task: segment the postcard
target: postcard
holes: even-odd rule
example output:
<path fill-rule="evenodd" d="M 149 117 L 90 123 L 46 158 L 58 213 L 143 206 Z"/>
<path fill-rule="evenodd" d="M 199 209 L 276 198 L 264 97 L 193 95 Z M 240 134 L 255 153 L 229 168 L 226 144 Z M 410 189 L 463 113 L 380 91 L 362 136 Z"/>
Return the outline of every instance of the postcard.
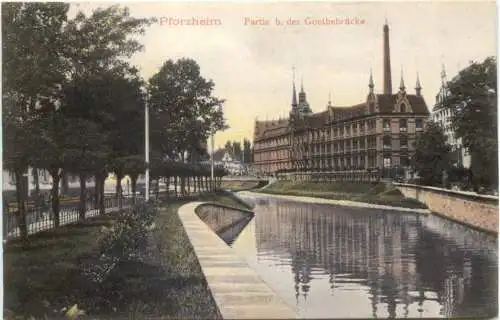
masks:
<path fill-rule="evenodd" d="M 497 10 L 493 1 L 361 2 L 2 2 L 2 162 L 3 318 L 8 319 L 115 319 L 462 318 L 493 318 L 498 316 L 498 211 Z"/>

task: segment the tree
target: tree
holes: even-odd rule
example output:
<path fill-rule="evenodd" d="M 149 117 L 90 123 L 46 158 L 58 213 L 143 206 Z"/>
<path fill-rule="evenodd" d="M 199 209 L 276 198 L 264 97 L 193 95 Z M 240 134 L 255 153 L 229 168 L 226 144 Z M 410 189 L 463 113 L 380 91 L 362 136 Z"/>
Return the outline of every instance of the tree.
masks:
<path fill-rule="evenodd" d="M 34 160 L 30 152 L 38 147 L 33 148 L 33 124 L 30 113 L 34 111 L 41 100 L 51 99 L 56 93 L 64 77 L 64 70 L 61 58 L 61 37 L 62 27 L 66 21 L 69 4 L 61 3 L 2 3 L 2 55 L 4 63 L 2 70 L 2 98 L 4 129 L 3 153 L 5 168 L 14 172 L 16 180 L 16 190 L 19 213 L 19 225 L 23 242 L 27 241 L 27 229 L 25 217 L 25 203 L 27 192 L 27 181 L 23 176 Z"/>
<path fill-rule="evenodd" d="M 153 145 L 171 159 L 184 161 L 188 153 L 199 147 L 200 141 L 206 141 L 210 134 L 226 128 L 225 121 L 223 117 L 222 106 L 224 100 L 212 96 L 214 85 L 213 81 L 201 77 L 199 65 L 192 59 L 184 58 L 176 61 L 169 60 L 165 62 L 158 73 L 152 76 L 149 81 L 150 89 L 151 139 Z"/>
<path fill-rule="evenodd" d="M 64 31 L 65 51 L 65 61 L 68 67 L 68 80 L 64 86 L 64 114 L 78 122 L 82 120 L 92 122 L 104 129 L 102 135 L 108 137 L 110 148 L 103 144 L 98 144 L 102 148 L 94 150 L 94 156 L 99 155 L 90 167 L 78 168 L 81 183 L 81 195 L 86 187 L 84 181 L 89 174 L 93 173 L 96 179 L 96 184 L 100 184 L 101 199 L 106 172 L 105 167 L 107 163 L 117 176 L 117 197 L 121 195 L 121 180 L 127 165 L 123 158 L 139 155 L 139 143 L 143 146 L 143 121 L 144 99 L 139 89 L 143 84 L 138 75 L 137 69 L 130 66 L 125 60 L 143 48 L 134 36 L 144 34 L 144 27 L 150 24 L 153 20 L 132 18 L 127 7 L 112 6 L 104 9 L 99 8 L 88 17 L 80 12 L 73 20 L 68 23 Z M 108 161 L 104 161 L 106 151 L 109 152 Z M 81 210 L 85 210 L 82 199 Z"/>
<path fill-rule="evenodd" d="M 452 124 L 456 132 L 456 137 L 461 139 L 463 145 L 471 155 L 471 164 L 472 180 L 476 190 L 481 186 L 489 187 L 493 186 L 498 187 L 498 163 L 497 112 L 497 70 L 495 57 L 489 57 L 482 63 L 473 62 L 448 83 L 449 94 L 444 100 L 441 107 L 452 109 Z"/>
<path fill-rule="evenodd" d="M 233 160 L 237 161 L 241 161 L 242 159 L 242 151 L 241 142 L 237 141 L 233 141 L 232 145 L 232 149 L 229 151 L 231 154 L 233 158 Z"/>
<path fill-rule="evenodd" d="M 442 127 L 436 123 L 430 121 L 427 127 L 427 131 L 418 136 L 417 140 L 415 142 L 415 153 L 412 158 L 412 165 L 420 177 L 423 184 L 428 185 L 441 185 L 443 178 L 443 172 L 449 169 L 451 165 L 450 156 L 451 146 L 446 143 L 446 138 Z"/>
<path fill-rule="evenodd" d="M 251 142 L 247 139 L 245 138 L 243 143 L 244 145 L 243 149 L 244 157 L 244 163 L 252 163 L 252 158 L 253 158 Z"/>

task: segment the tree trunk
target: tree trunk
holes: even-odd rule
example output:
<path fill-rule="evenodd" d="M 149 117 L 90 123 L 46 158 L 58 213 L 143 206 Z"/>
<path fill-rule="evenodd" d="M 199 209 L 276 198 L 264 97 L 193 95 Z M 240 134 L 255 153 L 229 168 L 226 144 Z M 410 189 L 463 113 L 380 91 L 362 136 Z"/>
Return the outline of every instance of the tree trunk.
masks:
<path fill-rule="evenodd" d="M 100 191 L 101 186 L 100 183 L 100 178 L 98 174 L 95 174 L 94 177 L 95 183 L 93 205 L 92 209 L 94 210 L 98 208 L 100 199 L 101 192 Z"/>
<path fill-rule="evenodd" d="M 59 169 L 51 169 L 50 172 L 53 181 L 52 186 L 51 194 L 52 202 L 52 211 L 54 222 L 54 227 L 56 228 L 60 226 L 60 209 L 59 188 L 60 178 Z"/>
<path fill-rule="evenodd" d="M 136 187 L 138 175 L 134 174 L 130 174 L 131 185 L 132 195 L 132 204 L 135 205 L 136 201 Z"/>
<path fill-rule="evenodd" d="M 168 175 L 165 180 L 167 193 L 167 198 L 168 198 L 170 194 L 169 190 L 170 182 L 170 178 Z"/>
<path fill-rule="evenodd" d="M 156 181 L 156 185 L 155 192 L 156 200 L 158 200 L 160 191 L 160 177 L 157 177 Z"/>
<path fill-rule="evenodd" d="M 177 175 L 174 175 L 174 194 L 176 199 L 178 196 L 177 185 L 177 181 L 178 179 Z"/>
<path fill-rule="evenodd" d="M 100 183 L 100 187 L 99 189 L 100 193 L 99 200 L 99 213 L 100 215 L 104 215 L 105 213 L 105 182 L 107 175 L 106 173 L 103 173 L 99 182 Z"/>
<path fill-rule="evenodd" d="M 61 191 L 62 195 L 66 195 L 69 194 L 69 190 L 68 173 L 65 171 L 63 171 L 62 178 L 62 182 Z"/>
<path fill-rule="evenodd" d="M 87 176 L 84 172 L 80 172 L 79 176 L 80 184 L 80 193 L 79 214 L 79 219 L 81 220 L 85 220 L 86 206 L 86 180 Z"/>
<path fill-rule="evenodd" d="M 185 194 L 185 177 L 183 176 L 180 177 L 181 181 L 180 181 L 181 183 L 181 187 L 180 185 L 181 191 L 181 195 L 184 196 Z"/>
<path fill-rule="evenodd" d="M 27 228 L 26 217 L 26 208 L 25 204 L 26 198 L 26 190 L 23 172 L 19 170 L 14 170 L 15 177 L 16 189 L 17 207 L 18 209 L 16 214 L 17 218 L 18 225 L 20 232 L 21 241 L 25 244 L 27 243 L 28 232 Z"/>
<path fill-rule="evenodd" d="M 119 173 L 115 173 L 116 177 L 116 196 L 119 210 L 123 209 L 122 208 L 122 192 L 121 181 L 123 178 L 123 174 Z"/>
<path fill-rule="evenodd" d="M 35 187 L 35 199 L 37 199 L 38 201 L 40 194 L 40 189 L 39 176 L 39 172 L 37 168 L 33 168 L 33 171 L 32 171 Z"/>
<path fill-rule="evenodd" d="M 190 187 L 190 176 L 185 177 L 187 178 L 187 195 L 190 195 L 191 192 Z"/>
<path fill-rule="evenodd" d="M 105 176 L 98 172 L 95 175 L 95 209 L 99 210 L 100 215 L 104 214 L 104 184 Z"/>
<path fill-rule="evenodd" d="M 193 176 L 193 190 L 196 195 L 197 189 L 197 176 Z"/>

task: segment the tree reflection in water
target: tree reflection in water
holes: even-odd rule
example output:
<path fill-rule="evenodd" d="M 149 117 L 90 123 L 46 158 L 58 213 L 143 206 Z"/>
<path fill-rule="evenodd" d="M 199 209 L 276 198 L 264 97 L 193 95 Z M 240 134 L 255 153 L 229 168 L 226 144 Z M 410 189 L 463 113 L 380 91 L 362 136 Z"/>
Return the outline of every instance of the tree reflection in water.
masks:
<path fill-rule="evenodd" d="M 295 302 L 305 310 L 303 316 L 335 317 L 342 308 L 350 308 L 348 315 L 355 317 L 456 317 L 460 316 L 479 317 L 489 317 L 497 314 L 497 258 L 496 239 L 434 216 L 422 216 L 410 213 L 299 203 L 270 199 L 266 201 L 255 201 L 255 237 L 259 261 L 266 261 L 266 267 L 271 260 L 275 265 L 288 264 L 294 282 Z M 348 305 L 340 305 L 340 294 L 355 294 Z M 271 272 L 272 266 L 260 272 Z M 368 308 L 371 313 L 362 313 Z M 315 310 L 307 308 L 314 305 Z"/>

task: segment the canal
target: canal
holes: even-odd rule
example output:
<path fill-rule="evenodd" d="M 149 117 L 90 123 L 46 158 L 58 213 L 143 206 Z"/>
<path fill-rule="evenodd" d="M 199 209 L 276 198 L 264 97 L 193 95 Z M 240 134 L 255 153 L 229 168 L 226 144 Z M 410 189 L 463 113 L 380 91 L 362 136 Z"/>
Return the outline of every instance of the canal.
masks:
<path fill-rule="evenodd" d="M 248 262 L 278 295 L 294 308 L 300 317 L 313 318 L 352 318 L 481 317 L 481 318 L 497 316 L 498 284 L 498 254 L 496 238 L 433 215 L 422 215 L 406 212 L 388 211 L 294 202 L 263 196 L 247 196 L 241 196 L 247 201 L 255 204 L 255 217 L 232 244 L 235 251 Z"/>

